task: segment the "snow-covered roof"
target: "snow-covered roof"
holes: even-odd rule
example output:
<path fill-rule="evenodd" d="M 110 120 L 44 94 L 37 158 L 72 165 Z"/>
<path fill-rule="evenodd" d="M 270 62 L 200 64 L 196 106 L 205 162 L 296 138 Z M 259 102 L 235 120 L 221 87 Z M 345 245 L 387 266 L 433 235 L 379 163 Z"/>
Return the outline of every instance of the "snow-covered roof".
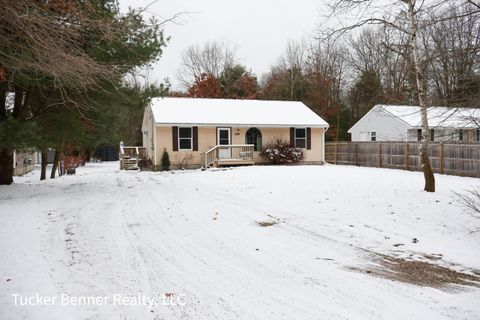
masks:
<path fill-rule="evenodd" d="M 190 125 L 226 125 L 249 126 L 267 126 L 274 127 L 297 126 L 320 127 L 328 127 L 328 123 L 325 121 L 301 102 L 283 101 L 250 100 L 217 99 L 195 98 L 154 98 L 151 102 L 151 108 L 156 124 L 171 125 L 169 124 Z"/>
<path fill-rule="evenodd" d="M 478 127 L 478 123 L 480 122 L 480 109 L 470 108 L 459 108 L 437 107 L 430 107 L 427 109 L 428 121 L 430 127 L 459 128 L 471 128 Z M 421 127 L 421 121 L 420 106 L 384 105 L 377 105 L 374 107 L 378 110 L 383 110 L 402 120 L 412 127 Z"/>

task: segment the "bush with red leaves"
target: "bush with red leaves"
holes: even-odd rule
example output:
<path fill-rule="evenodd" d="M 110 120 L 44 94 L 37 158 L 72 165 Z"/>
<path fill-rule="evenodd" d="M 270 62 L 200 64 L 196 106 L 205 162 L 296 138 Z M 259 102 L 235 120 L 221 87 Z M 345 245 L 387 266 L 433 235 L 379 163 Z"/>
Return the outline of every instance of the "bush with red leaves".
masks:
<path fill-rule="evenodd" d="M 292 147 L 289 143 L 282 139 L 277 138 L 264 146 L 260 155 L 264 159 L 268 161 L 273 164 L 292 164 L 297 163 L 303 160 L 304 156 L 304 151 L 300 148 Z"/>

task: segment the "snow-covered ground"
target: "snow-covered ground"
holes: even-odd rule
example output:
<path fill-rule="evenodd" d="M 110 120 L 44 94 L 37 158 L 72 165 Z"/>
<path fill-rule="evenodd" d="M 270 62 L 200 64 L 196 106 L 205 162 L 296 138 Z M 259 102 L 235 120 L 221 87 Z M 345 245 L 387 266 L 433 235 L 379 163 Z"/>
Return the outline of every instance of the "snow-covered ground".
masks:
<path fill-rule="evenodd" d="M 88 165 L 77 170 L 77 175 L 39 182 L 37 172 L 16 179 L 12 186 L 0 186 L 0 319 L 348 319 L 480 319 L 480 291 L 478 287 L 454 285 L 435 288 L 386 279 L 355 270 L 374 264 L 368 253 L 374 252 L 420 260 L 427 254 L 442 258 L 431 262 L 468 273 L 480 268 L 480 232 L 470 232 L 480 228 L 480 218 L 475 217 L 453 201 L 453 191 L 480 187 L 480 179 L 437 175 L 437 192 L 432 194 L 422 192 L 422 173 L 382 169 L 335 166 L 248 167 L 225 170 L 163 172 L 119 172 L 117 162 Z M 20 306 L 12 294 L 20 294 L 16 297 L 52 296 L 52 305 Z M 86 305 L 74 306 L 72 298 L 106 297 Z M 257 222 L 276 222 L 273 226 L 262 227 Z M 156 304 L 149 306 L 144 298 L 155 299 Z"/>

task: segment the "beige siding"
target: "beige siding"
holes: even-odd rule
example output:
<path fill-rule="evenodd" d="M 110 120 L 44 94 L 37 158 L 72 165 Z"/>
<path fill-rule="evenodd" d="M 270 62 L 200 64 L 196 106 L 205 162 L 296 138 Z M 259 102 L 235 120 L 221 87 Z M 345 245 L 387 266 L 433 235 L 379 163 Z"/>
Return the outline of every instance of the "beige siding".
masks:
<path fill-rule="evenodd" d="M 208 148 L 216 145 L 216 127 L 198 127 L 198 151 L 195 152 L 182 150 L 174 152 L 172 146 L 173 141 L 172 134 L 172 127 L 157 127 L 156 147 L 157 157 L 156 165 L 160 165 L 161 155 L 164 147 L 169 154 L 172 166 L 176 166 L 182 158 L 189 156 L 193 158 L 187 163 L 190 165 L 201 165 L 201 154 Z M 324 160 L 324 128 L 311 128 L 311 150 L 305 150 L 306 154 L 304 161 L 309 162 L 319 162 Z M 289 142 L 290 137 L 289 128 L 264 128 L 258 127 L 262 134 L 262 142 L 264 145 L 276 138 L 281 138 Z M 250 128 L 240 127 L 231 127 L 232 137 L 232 144 L 245 144 L 245 133 Z M 254 159 L 257 162 L 264 162 L 259 156 L 260 152 L 255 152 Z"/>
<path fill-rule="evenodd" d="M 169 154 L 172 166 L 177 166 L 180 161 L 186 157 L 191 157 L 187 164 L 194 165 L 201 165 L 201 154 L 208 148 L 216 145 L 216 128 L 212 127 L 198 127 L 198 151 L 189 151 L 185 150 L 173 151 L 173 146 L 172 127 L 157 127 L 157 146 L 156 150 L 157 154 L 157 165 L 160 165 L 160 161 L 163 148 L 165 148 Z"/>
<path fill-rule="evenodd" d="M 324 129 L 322 128 L 312 128 L 311 131 L 311 150 L 307 150 L 307 155 L 305 161 L 324 161 Z"/>
<path fill-rule="evenodd" d="M 311 128 L 311 150 L 305 150 L 305 157 L 304 161 L 311 162 L 309 161 L 316 162 L 324 160 L 323 155 L 324 145 L 323 136 L 324 128 Z M 280 138 L 288 142 L 289 142 L 290 138 L 290 128 L 263 128 L 259 127 L 262 134 L 262 144 L 264 145 L 278 138 Z M 245 144 L 245 137 L 246 131 L 250 128 L 233 128 L 233 144 Z M 260 156 L 260 152 L 255 152 L 254 157 L 255 162 L 265 162 Z"/>

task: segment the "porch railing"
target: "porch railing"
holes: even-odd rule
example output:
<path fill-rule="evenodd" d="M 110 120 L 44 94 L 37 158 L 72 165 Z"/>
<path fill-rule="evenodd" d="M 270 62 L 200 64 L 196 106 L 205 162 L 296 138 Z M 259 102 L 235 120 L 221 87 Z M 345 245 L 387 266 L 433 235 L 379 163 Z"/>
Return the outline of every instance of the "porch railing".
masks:
<path fill-rule="evenodd" d="M 202 154 L 202 167 L 207 168 L 213 165 L 220 165 L 249 163 L 253 163 L 254 144 L 238 144 L 236 145 L 217 145 L 209 148 L 205 150 Z"/>
<path fill-rule="evenodd" d="M 120 145 L 120 170 L 127 169 L 138 169 L 139 160 L 146 158 L 146 148 L 144 147 L 130 146 L 126 146 Z"/>

